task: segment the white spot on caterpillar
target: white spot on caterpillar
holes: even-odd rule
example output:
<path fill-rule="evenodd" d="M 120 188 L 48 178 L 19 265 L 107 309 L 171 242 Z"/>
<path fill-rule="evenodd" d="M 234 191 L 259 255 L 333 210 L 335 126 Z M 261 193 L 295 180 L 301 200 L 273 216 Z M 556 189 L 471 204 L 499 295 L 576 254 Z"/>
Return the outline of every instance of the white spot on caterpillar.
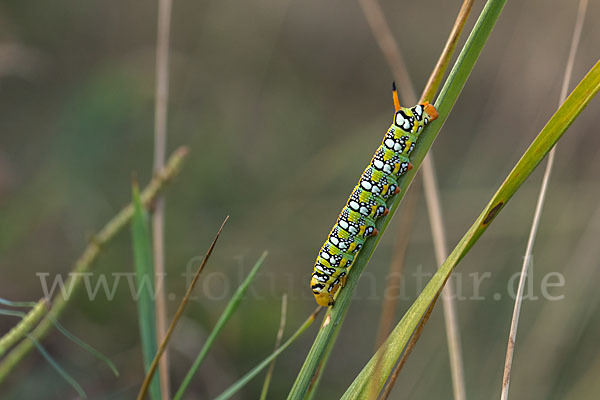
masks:
<path fill-rule="evenodd" d="M 403 146 L 399 143 L 395 143 L 394 148 L 395 151 L 397 152 L 401 151 L 402 147 Z"/>
<path fill-rule="evenodd" d="M 360 209 L 360 213 L 364 215 L 369 215 L 369 211 L 368 208 L 364 207 L 361 207 Z"/>
<path fill-rule="evenodd" d="M 350 201 L 349 205 L 351 209 L 355 210 L 355 211 L 359 209 L 360 205 L 355 201 Z"/>
<path fill-rule="evenodd" d="M 389 138 L 387 139 L 386 139 L 384 143 L 385 143 L 386 147 L 390 148 L 391 150 L 394 146 L 394 142 L 393 139 Z"/>
<path fill-rule="evenodd" d="M 339 223 L 340 227 L 344 228 L 342 229 L 347 229 L 349 225 L 348 224 L 345 220 L 340 220 Z"/>
<path fill-rule="evenodd" d="M 351 226 L 348 230 L 351 234 L 357 234 L 358 232 L 358 231 L 355 226 Z"/>
<path fill-rule="evenodd" d="M 370 182 L 366 181 L 362 181 L 361 184 L 362 187 L 366 190 L 371 190 L 372 186 Z"/>
<path fill-rule="evenodd" d="M 397 113 L 396 116 L 396 125 L 400 126 L 402 127 L 405 122 L 405 120 L 401 113 Z"/>
<path fill-rule="evenodd" d="M 385 173 L 391 174 L 392 170 L 393 169 L 389 166 L 391 165 L 386 164 L 383 169 Z"/>
<path fill-rule="evenodd" d="M 339 243 L 339 242 L 338 238 L 334 237 L 330 237 L 330 239 L 329 239 L 331 243 L 337 246 Z"/>
<path fill-rule="evenodd" d="M 378 169 L 382 169 L 383 167 L 383 162 L 380 160 L 374 160 L 374 166 Z"/>
<path fill-rule="evenodd" d="M 330 257 L 328 253 L 324 251 L 325 252 L 321 252 L 321 257 L 325 259 L 325 260 L 329 260 Z"/>

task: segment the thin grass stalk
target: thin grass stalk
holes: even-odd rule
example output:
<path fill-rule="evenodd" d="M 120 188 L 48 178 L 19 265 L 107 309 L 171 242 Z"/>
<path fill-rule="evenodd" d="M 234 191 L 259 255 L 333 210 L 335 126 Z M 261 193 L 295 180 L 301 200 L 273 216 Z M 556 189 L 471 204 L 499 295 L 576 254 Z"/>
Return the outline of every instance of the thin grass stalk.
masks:
<path fill-rule="evenodd" d="M 555 389 L 553 385 L 546 384 L 556 368 L 564 368 L 564 360 L 574 353 L 578 343 L 578 337 L 577 331 L 583 332 L 590 321 L 589 316 L 591 312 L 595 316 L 600 305 L 600 299 L 597 299 L 598 281 L 600 274 L 596 264 L 589 261 L 600 259 L 600 247 L 598 247 L 598 237 L 600 237 L 600 203 L 594 210 L 590 210 L 588 220 L 577 241 L 572 248 L 571 252 L 565 259 L 569 260 L 568 273 L 569 286 L 577 289 L 569 293 L 568 300 L 559 302 L 546 302 L 529 331 L 522 346 L 525 356 L 534 358 L 536 362 L 536 368 L 523 370 L 521 377 L 530 382 L 539 398 L 549 398 Z M 600 150 L 581 173 L 595 174 L 600 168 Z M 548 326 L 553 326 L 551 338 L 541 343 L 539 338 L 548 333 Z M 575 308 L 571 306 L 576 304 L 586 305 Z M 547 352 L 548 346 L 556 350 Z M 576 204 L 581 200 L 575 199 Z M 562 320 L 561 324 L 555 323 Z M 578 329 L 574 330 L 575 325 Z"/>
<path fill-rule="evenodd" d="M 385 18 L 383 11 L 376 0 L 358 0 L 365 17 L 381 51 L 392 71 L 392 73 L 398 85 L 397 87 L 400 97 L 405 101 L 408 99 L 416 99 L 417 96 L 414 89 L 402 54 L 398 47 L 391 30 Z M 414 104 L 414 100 L 410 103 Z"/>
<path fill-rule="evenodd" d="M 160 171 L 164 166 L 166 154 L 167 130 L 167 120 L 169 89 L 169 46 L 172 0 L 158 0 L 157 34 L 156 57 L 156 79 L 154 139 L 154 171 Z M 161 195 L 157 198 L 152 218 L 153 242 L 155 277 L 157 281 L 165 277 L 164 219 L 165 211 L 165 198 Z M 162 343 L 166 335 L 167 325 L 167 310 L 165 290 L 164 286 L 156 282 L 155 286 L 159 289 L 156 295 L 156 326 L 157 342 Z M 160 362 L 159 374 L 162 399 L 166 400 L 170 398 L 170 389 L 168 351 L 166 350 Z"/>
<path fill-rule="evenodd" d="M 549 184 L 550 178 L 554 163 L 556 148 L 555 146 L 549 154 L 536 206 L 521 270 L 517 293 L 514 306 L 506 353 L 502 385 L 501 400 L 508 400 L 510 383 L 516 338 L 520 313 L 525 285 L 527 277 L 529 266 L 531 262 L 533 249 L 541 218 Z M 559 107 L 565 100 L 567 96 L 576 54 L 580 41 L 583 24 L 588 4 L 588 0 L 580 0 L 577 16 L 567 62 L 563 79 L 559 102 Z"/>
<path fill-rule="evenodd" d="M 380 6 L 376 0 L 359 0 L 371 29 L 390 67 L 398 78 L 404 80 L 399 83 L 405 89 L 400 93 L 402 101 L 406 104 L 413 104 L 417 102 L 415 90 L 408 74 L 401 51 L 391 32 Z M 455 303 L 453 286 L 449 283 L 444 290 L 443 297 L 444 316 L 453 387 L 454 400 L 466 400 L 466 394 L 459 329 Z M 422 164 L 425 195 L 437 264 L 438 269 L 448 255 L 446 236 L 438 187 L 436 180 L 432 153 L 428 153 Z M 443 51 L 429 80 L 419 102 L 431 101 L 437 89 L 446 70 L 473 5 L 473 0 L 465 0 L 462 5 Z M 375 388 L 373 389 L 369 398 L 376 398 Z"/>
<path fill-rule="evenodd" d="M 287 293 L 282 296 L 281 314 L 280 319 L 280 323 L 275 342 L 274 351 L 276 351 L 280 347 L 284 332 L 286 323 L 287 309 Z M 266 400 L 268 392 L 274 369 L 276 358 L 274 358 L 270 365 L 266 375 L 264 383 L 261 391 L 260 400 Z"/>
<path fill-rule="evenodd" d="M 73 271 L 76 275 L 70 275 L 65 283 L 65 287 L 73 287 L 73 295 L 82 284 L 81 273 L 89 271 L 104 246 L 108 243 L 129 224 L 133 215 L 133 207 L 131 203 L 125 207 L 102 228 L 93 238 L 75 264 Z M 141 193 L 142 203 L 147 207 L 164 188 L 166 184 L 174 178 L 178 173 L 188 153 L 187 148 L 183 147 L 175 151 L 171 156 L 164 169 L 154 176 L 152 180 Z M 0 384 L 31 350 L 34 346 L 33 341 L 23 340 L 0 362 Z M 53 318 L 58 319 L 68 304 L 75 296 L 71 296 L 68 300 L 58 294 L 53 300 L 51 309 L 49 313 Z M 43 319 L 31 334 L 34 339 L 39 340 L 45 336 L 53 325 L 51 319 Z"/>
<path fill-rule="evenodd" d="M 474 0 L 464 0 L 440 57 L 436 65 L 425 86 L 420 101 L 422 102 L 427 101 L 432 102 L 435 95 L 441 85 L 441 83 L 453 54 L 470 13 L 474 2 Z"/>
<path fill-rule="evenodd" d="M 349 275 L 344 290 L 340 291 L 335 304 L 326 314 L 325 319 L 329 319 L 330 323 L 323 324 L 312 346 L 289 394 L 287 399 L 299 399 L 304 398 L 315 374 L 324 357 L 328 353 L 328 349 L 337 336 L 346 312 L 349 306 L 354 289 L 362 273 L 387 227 L 403 196 L 414 177 L 427 152 L 431 146 L 462 90 L 492 30 L 507 0 L 488 0 L 481 14 L 463 48 L 436 101 L 435 106 L 439 114 L 438 119 L 432 122 L 423 132 L 412 154 L 414 168 L 406 173 L 399 182 L 400 193 L 387 204 L 391 214 L 376 224 L 380 234 L 373 239 L 367 241 L 353 264 L 353 273 Z"/>
<path fill-rule="evenodd" d="M 175 394 L 174 400 L 181 400 L 190 383 L 212 346 L 214 342 L 226 324 L 237 309 L 243 299 L 246 292 L 262 265 L 268 253 L 266 250 L 258 260 L 253 267 L 246 278 L 238 288 L 232 297 L 210 334 L 205 343 Z"/>
<path fill-rule="evenodd" d="M 203 270 L 207 262 L 210 257 L 219 238 L 223 228 L 230 217 L 228 215 L 223 222 L 215 236 L 196 273 L 182 300 L 165 336 L 161 343 L 147 372 L 143 383 L 138 394 L 137 399 L 142 400 L 144 397 L 149 387 L 160 360 L 165 351 L 171 336 L 188 303 L 192 293 L 200 274 Z"/>
<path fill-rule="evenodd" d="M 323 308 L 324 307 L 319 306 L 315 310 L 286 342 L 274 352 L 240 379 L 221 394 L 214 400 L 226 400 L 230 398 L 255 377 L 286 349 L 305 331 L 310 327 Z"/>
<path fill-rule="evenodd" d="M 442 300 L 445 326 L 454 396 L 454 400 L 466 400 L 466 393 L 461 341 L 456 305 L 454 298 L 454 286 L 451 281 L 446 283 L 442 293 Z M 439 191 L 436 178 L 433 158 L 430 153 L 423 162 L 423 176 L 425 196 L 434 246 L 437 267 L 439 268 L 449 255 L 445 228 L 441 208 Z M 421 334 L 416 335 L 415 344 Z M 428 321 L 424 320 L 422 326 Z"/>
<path fill-rule="evenodd" d="M 26 334 L 28 340 L 36 347 L 38 351 L 46 360 L 61 376 L 78 394 L 81 399 L 87 399 L 87 395 L 83 389 L 76 380 L 61 367 L 50 355 L 41 344 L 38 340 L 36 340 L 32 335 Z"/>

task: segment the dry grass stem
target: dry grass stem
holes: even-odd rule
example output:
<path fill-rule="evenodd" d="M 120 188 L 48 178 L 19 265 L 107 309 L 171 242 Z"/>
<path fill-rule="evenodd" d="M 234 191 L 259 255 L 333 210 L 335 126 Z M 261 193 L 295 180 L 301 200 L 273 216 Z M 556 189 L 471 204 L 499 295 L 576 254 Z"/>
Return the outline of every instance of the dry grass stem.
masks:
<path fill-rule="evenodd" d="M 274 348 L 274 352 L 278 350 L 281 344 L 282 339 L 285 328 L 287 316 L 287 294 L 283 294 L 282 299 L 280 325 L 276 336 L 276 340 Z M 261 395 L 260 399 L 266 399 L 268 390 L 273 373 L 276 359 L 273 359 L 270 365 L 266 376 Z"/>
<path fill-rule="evenodd" d="M 462 359 L 462 350 L 456 305 L 454 298 L 454 287 L 451 281 L 445 285 L 442 294 L 442 301 L 444 313 L 444 319 L 448 345 L 454 394 L 454 400 L 462 400 L 466 399 L 466 395 L 464 373 L 464 369 Z M 446 231 L 442 214 L 440 199 L 433 160 L 430 153 L 424 160 L 422 167 L 425 196 L 432 234 L 437 266 L 441 266 L 449 254 L 447 247 Z"/>
<path fill-rule="evenodd" d="M 554 162 L 556 146 L 550 152 L 546 166 L 533 218 L 521 271 L 517 293 L 514 306 L 506 353 L 502 385 L 501 400 L 507 400 L 508 398 L 514 351 L 522 300 L 527 274 L 532 257 L 532 252 L 542 213 L 551 174 Z M 580 0 L 579 7 L 567 63 L 565 71 L 560 95 L 559 106 L 564 102 L 567 96 L 575 58 L 581 35 L 583 23 L 587 8 L 588 0 Z"/>
<path fill-rule="evenodd" d="M 167 122 L 168 99 L 169 93 L 169 43 L 172 0 L 159 0 L 158 7 L 156 62 L 155 125 L 154 138 L 154 172 L 163 169 L 166 154 Z M 155 276 L 157 280 L 165 274 L 164 225 L 165 202 L 163 196 L 158 196 L 152 217 L 153 245 Z M 163 286 L 156 294 L 156 310 L 157 342 L 162 342 L 166 335 L 167 317 L 166 295 Z M 160 385 L 163 400 L 170 398 L 170 389 L 168 355 L 166 351 L 160 365 Z M 155 287 L 159 287 L 157 282 Z"/>

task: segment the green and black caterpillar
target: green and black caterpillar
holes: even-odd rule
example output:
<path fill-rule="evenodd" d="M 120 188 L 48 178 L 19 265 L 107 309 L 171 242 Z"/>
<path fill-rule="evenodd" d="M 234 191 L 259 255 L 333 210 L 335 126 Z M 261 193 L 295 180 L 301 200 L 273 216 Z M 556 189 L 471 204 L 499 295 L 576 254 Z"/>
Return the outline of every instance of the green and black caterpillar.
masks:
<path fill-rule="evenodd" d="M 408 158 L 424 127 L 439 116 L 433 105 L 426 102 L 410 108 L 400 107 L 395 85 L 393 85 L 393 96 L 395 111 L 394 119 L 381 144 L 353 190 L 345 206 L 339 216 L 316 260 L 310 284 L 312 290 L 318 304 L 325 306 L 333 305 L 336 292 L 343 287 L 352 264 L 367 239 L 378 234 L 375 224 L 376 220 L 389 213 L 385 200 L 399 193 L 398 179 L 413 167 Z"/>

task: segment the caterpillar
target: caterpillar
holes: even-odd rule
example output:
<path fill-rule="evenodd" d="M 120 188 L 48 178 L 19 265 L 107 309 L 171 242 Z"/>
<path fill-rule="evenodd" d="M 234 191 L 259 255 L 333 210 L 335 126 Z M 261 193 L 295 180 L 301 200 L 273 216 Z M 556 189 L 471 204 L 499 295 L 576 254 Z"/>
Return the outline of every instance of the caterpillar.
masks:
<path fill-rule="evenodd" d="M 394 119 L 383 140 L 350 195 L 327 239 L 321 248 L 316 260 L 311 278 L 310 286 L 318 304 L 322 306 L 332 306 L 337 292 L 344 285 L 353 262 L 368 238 L 377 235 L 376 220 L 389 214 L 385 200 L 400 192 L 398 179 L 412 168 L 409 156 L 424 127 L 439 116 L 436 110 L 429 102 L 422 103 L 410 108 L 405 108 L 400 106 L 395 84 L 392 92 L 395 109 Z"/>

